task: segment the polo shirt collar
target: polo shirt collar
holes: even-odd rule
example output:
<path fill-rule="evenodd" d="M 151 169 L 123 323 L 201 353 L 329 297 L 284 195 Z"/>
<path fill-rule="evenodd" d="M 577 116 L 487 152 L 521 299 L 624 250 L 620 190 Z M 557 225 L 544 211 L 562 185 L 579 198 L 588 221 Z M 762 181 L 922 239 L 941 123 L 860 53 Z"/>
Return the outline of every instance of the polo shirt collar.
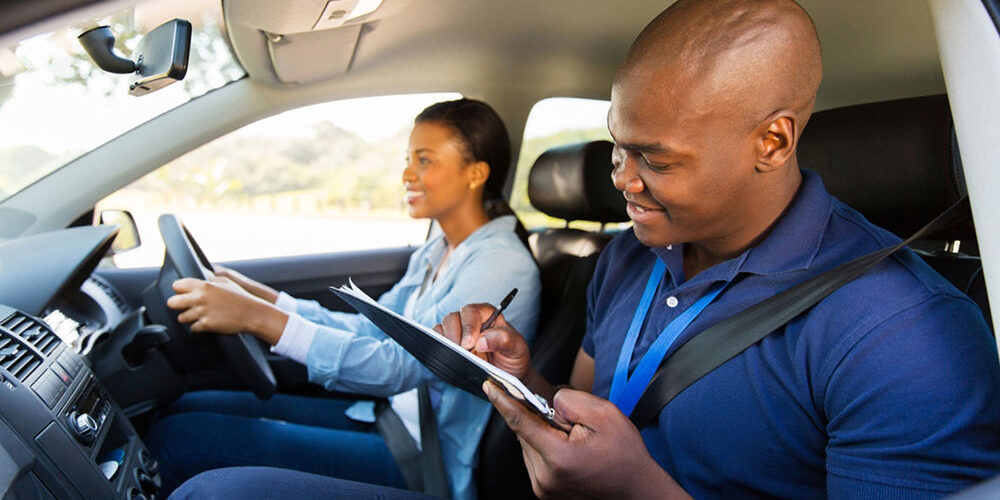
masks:
<path fill-rule="evenodd" d="M 804 270 L 808 268 L 818 253 L 833 209 L 833 197 L 827 192 L 819 175 L 810 170 L 802 170 L 803 180 L 798 192 L 786 212 L 759 245 L 744 252 L 746 258 L 738 271 L 755 274 L 765 275 Z"/>
<path fill-rule="evenodd" d="M 698 281 L 731 281 L 740 273 L 768 275 L 807 269 L 819 251 L 823 235 L 833 208 L 833 198 L 827 193 L 819 175 L 810 170 L 802 170 L 803 180 L 798 192 L 785 212 L 760 244 L 744 252 L 739 256 L 711 267 L 698 275 Z M 673 245 L 669 247 L 651 248 L 652 252 L 664 262 L 675 287 L 684 282 L 683 271 L 683 245 Z"/>

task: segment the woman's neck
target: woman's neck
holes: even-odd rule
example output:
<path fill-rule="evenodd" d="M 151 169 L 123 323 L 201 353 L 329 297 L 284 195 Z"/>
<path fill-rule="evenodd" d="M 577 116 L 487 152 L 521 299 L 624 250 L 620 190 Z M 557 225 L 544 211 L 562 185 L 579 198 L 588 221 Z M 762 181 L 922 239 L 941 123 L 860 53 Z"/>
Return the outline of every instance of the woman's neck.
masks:
<path fill-rule="evenodd" d="M 480 203 L 475 206 L 465 210 L 458 210 L 456 216 L 448 216 L 436 218 L 441 228 L 449 249 L 453 249 L 477 229 L 489 222 L 489 218 Z"/>

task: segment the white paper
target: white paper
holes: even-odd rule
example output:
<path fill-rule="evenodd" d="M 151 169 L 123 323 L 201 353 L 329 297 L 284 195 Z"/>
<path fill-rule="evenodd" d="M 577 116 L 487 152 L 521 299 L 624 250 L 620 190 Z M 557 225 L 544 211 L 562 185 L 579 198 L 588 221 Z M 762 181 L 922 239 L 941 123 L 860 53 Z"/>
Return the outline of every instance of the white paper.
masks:
<path fill-rule="evenodd" d="M 511 395 L 526 402 L 540 413 L 551 419 L 554 415 L 554 411 L 543 398 L 533 393 L 516 377 L 500 369 L 444 337 L 428 327 L 413 321 L 379 304 L 354 284 L 353 280 L 349 279 L 348 284 L 342 286 L 337 289 L 361 300 L 415 327 L 437 342 L 458 353 L 483 369 Z"/>

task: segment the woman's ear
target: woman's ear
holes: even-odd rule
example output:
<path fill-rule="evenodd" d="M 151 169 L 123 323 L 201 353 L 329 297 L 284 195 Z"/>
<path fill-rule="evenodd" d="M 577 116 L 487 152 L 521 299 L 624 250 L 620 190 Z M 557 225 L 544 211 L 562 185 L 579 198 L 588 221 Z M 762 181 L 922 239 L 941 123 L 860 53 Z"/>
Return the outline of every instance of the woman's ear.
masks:
<path fill-rule="evenodd" d="M 773 171 L 784 165 L 793 157 L 797 141 L 795 116 L 791 111 L 783 110 L 772 114 L 758 129 L 756 142 L 757 150 L 757 157 L 756 168 L 760 171 Z"/>
<path fill-rule="evenodd" d="M 470 190 L 479 187 L 485 184 L 490 174 L 490 167 L 485 161 L 478 161 L 471 164 L 466 167 L 467 179 Z"/>

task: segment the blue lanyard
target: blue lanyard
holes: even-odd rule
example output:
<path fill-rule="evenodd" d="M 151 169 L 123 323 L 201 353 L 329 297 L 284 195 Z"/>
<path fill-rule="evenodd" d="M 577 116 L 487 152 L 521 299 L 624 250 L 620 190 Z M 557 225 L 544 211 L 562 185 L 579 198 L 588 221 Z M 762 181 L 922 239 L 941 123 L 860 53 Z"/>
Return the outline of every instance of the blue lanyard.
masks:
<path fill-rule="evenodd" d="M 616 365 L 609 398 L 626 416 L 630 415 L 669 348 L 679 336 L 702 311 L 709 304 L 714 300 L 724 287 L 725 283 L 718 283 L 690 307 L 675 318 L 664 328 L 641 360 L 631 376 L 628 375 L 628 369 L 642 324 L 647 314 L 657 287 L 665 272 L 665 264 L 658 258 L 651 272 L 639 304 L 635 312 Z"/>

